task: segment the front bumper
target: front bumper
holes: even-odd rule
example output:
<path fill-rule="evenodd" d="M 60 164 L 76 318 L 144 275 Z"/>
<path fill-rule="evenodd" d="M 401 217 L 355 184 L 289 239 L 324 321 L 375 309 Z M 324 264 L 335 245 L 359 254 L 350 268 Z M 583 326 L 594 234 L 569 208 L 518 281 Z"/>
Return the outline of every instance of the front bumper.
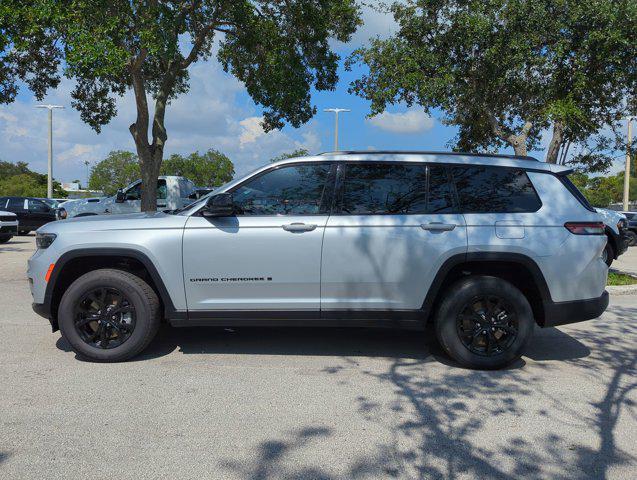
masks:
<path fill-rule="evenodd" d="M 14 225 L 4 225 L 0 226 L 0 235 L 12 235 L 17 236 L 18 232 L 18 225 L 17 223 Z"/>
<path fill-rule="evenodd" d="M 543 327 L 550 327 L 585 321 L 599 317 L 606 309 L 609 303 L 609 294 L 605 290 L 600 297 L 582 300 L 562 302 L 551 302 L 544 305 L 545 317 Z"/>
<path fill-rule="evenodd" d="M 621 255 L 627 251 L 629 244 L 629 235 L 627 227 L 626 229 L 621 229 L 617 241 L 617 251 L 615 254 L 617 259 Z"/>
<path fill-rule="evenodd" d="M 57 320 L 52 318 L 50 312 L 50 306 L 48 303 L 42 304 L 36 303 L 32 303 L 32 308 L 34 312 L 44 318 L 48 319 L 50 323 L 52 328 L 52 332 L 56 332 L 59 328 Z"/>

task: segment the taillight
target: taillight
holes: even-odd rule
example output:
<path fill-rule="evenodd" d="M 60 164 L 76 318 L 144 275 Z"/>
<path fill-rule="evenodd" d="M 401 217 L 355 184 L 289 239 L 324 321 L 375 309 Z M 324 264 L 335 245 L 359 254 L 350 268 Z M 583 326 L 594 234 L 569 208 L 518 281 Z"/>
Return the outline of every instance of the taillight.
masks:
<path fill-rule="evenodd" d="M 578 235 L 601 235 L 605 234 L 605 226 L 603 222 L 567 222 L 564 226 L 572 233 Z"/>

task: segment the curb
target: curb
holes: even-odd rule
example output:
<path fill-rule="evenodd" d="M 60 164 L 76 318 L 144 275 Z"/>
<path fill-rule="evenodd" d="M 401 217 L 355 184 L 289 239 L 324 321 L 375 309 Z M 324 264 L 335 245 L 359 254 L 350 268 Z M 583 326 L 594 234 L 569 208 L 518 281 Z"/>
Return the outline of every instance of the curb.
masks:
<path fill-rule="evenodd" d="M 637 285 L 624 285 L 622 286 L 607 286 L 606 289 L 610 295 L 633 295 L 637 294 Z"/>
<path fill-rule="evenodd" d="M 611 295 L 628 295 L 637 294 L 637 284 L 632 285 L 607 286 L 606 289 Z M 634 274 L 616 269 L 612 268 L 610 270 L 614 273 L 622 274 L 637 278 Z"/>

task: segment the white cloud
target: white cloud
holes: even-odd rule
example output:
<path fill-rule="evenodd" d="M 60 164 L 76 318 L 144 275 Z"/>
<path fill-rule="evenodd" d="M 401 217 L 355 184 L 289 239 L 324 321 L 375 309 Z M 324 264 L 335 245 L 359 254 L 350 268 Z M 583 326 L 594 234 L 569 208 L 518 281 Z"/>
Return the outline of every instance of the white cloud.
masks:
<path fill-rule="evenodd" d="M 79 144 L 75 144 L 70 148 L 65 150 L 57 155 L 56 158 L 57 161 L 63 163 L 67 163 L 71 161 L 79 162 L 83 162 L 86 160 L 90 160 L 94 157 L 95 153 L 100 147 L 96 145 Z"/>
<path fill-rule="evenodd" d="M 253 143 L 260 137 L 266 134 L 262 127 L 263 117 L 249 117 L 245 119 L 240 121 L 239 124 L 241 125 L 242 129 L 239 139 L 240 144 L 243 148 L 248 144 Z"/>
<path fill-rule="evenodd" d="M 401 113 L 396 113 L 384 112 L 368 119 L 367 121 L 376 127 L 394 133 L 400 133 L 411 134 L 423 132 L 432 128 L 434 124 L 433 119 L 422 110 L 412 109 Z"/>

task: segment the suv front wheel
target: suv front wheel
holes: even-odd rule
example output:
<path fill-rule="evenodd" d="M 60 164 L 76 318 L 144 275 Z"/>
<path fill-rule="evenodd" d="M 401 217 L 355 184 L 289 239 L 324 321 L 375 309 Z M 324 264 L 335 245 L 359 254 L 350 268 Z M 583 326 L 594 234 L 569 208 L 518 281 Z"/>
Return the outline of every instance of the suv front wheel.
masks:
<path fill-rule="evenodd" d="M 499 278 L 484 276 L 467 277 L 455 283 L 445 292 L 445 296 L 435 316 L 435 327 L 437 338 L 444 349 L 451 357 L 462 365 L 470 368 L 493 369 L 504 367 L 520 357 L 524 348 L 532 336 L 535 322 L 531 308 L 525 296 L 512 284 Z"/>
<path fill-rule="evenodd" d="M 151 287 L 140 278 L 128 272 L 114 269 L 100 269 L 86 273 L 73 282 L 62 298 L 58 311 L 58 322 L 62 334 L 71 345 L 76 353 L 93 361 L 108 362 L 124 361 L 134 356 L 146 348 L 157 332 L 160 322 L 160 305 L 157 295 Z"/>

